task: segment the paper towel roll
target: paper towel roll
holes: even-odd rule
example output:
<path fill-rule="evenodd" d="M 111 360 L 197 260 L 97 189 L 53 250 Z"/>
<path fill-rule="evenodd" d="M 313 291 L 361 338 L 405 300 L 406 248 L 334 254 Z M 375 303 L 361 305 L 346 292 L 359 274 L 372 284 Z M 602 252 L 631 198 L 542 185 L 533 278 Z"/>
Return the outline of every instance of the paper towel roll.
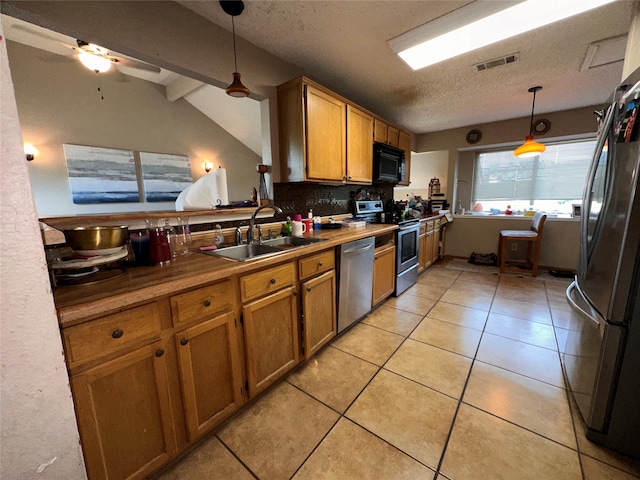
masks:
<path fill-rule="evenodd" d="M 227 180 L 227 173 L 225 168 L 220 167 L 215 170 L 216 186 L 217 194 L 216 203 L 220 205 L 228 205 L 229 203 L 228 191 Z"/>

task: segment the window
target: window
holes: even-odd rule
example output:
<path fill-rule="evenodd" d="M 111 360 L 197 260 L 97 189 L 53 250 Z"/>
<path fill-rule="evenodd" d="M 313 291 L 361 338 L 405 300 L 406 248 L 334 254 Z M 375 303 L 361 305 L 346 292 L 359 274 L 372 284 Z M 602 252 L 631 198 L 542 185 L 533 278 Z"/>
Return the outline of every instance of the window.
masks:
<path fill-rule="evenodd" d="M 495 208 L 503 212 L 509 205 L 514 212 L 530 209 L 571 214 L 572 203 L 581 202 L 585 180 L 593 152 L 596 144 L 596 140 L 589 140 L 547 145 L 546 151 L 539 156 L 527 158 L 516 158 L 511 151 L 480 152 L 476 155 L 472 199 L 474 203 L 482 203 L 485 212 Z"/>

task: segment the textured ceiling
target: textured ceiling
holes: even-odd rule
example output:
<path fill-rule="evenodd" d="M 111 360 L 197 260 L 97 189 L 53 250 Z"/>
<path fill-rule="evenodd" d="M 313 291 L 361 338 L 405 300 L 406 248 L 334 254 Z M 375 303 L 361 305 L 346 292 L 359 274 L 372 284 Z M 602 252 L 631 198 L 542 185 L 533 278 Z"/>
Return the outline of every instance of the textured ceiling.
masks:
<path fill-rule="evenodd" d="M 594 105 L 604 102 L 621 79 L 622 61 L 580 72 L 589 43 L 628 33 L 632 7 L 632 0 L 619 0 L 609 5 L 414 72 L 390 50 L 386 42 L 392 38 L 471 2 L 454 0 L 440 1 L 423 0 L 391 1 L 245 0 L 245 10 L 235 21 L 236 35 L 303 69 L 307 75 L 368 109 L 417 133 L 422 133 L 528 116 L 531 108 L 531 94 L 526 91 L 531 86 L 542 85 L 543 89 L 536 97 L 536 114 Z M 230 17 L 223 12 L 218 1 L 179 1 L 184 6 L 230 31 Z M 514 53 L 520 54 L 517 62 L 478 73 L 473 65 Z M 240 51 L 238 70 L 242 71 Z"/>

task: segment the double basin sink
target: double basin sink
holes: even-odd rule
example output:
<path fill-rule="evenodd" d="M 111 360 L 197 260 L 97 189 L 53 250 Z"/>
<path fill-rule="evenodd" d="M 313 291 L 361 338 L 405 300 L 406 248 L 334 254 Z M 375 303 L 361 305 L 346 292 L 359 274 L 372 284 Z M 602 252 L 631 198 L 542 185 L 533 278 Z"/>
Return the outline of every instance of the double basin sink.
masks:
<path fill-rule="evenodd" d="M 262 241 L 262 244 L 246 244 L 228 247 L 209 252 L 202 252 L 212 255 L 226 258 L 238 261 L 247 261 L 281 254 L 293 248 L 298 248 L 327 240 L 322 238 L 306 237 L 285 236 Z"/>

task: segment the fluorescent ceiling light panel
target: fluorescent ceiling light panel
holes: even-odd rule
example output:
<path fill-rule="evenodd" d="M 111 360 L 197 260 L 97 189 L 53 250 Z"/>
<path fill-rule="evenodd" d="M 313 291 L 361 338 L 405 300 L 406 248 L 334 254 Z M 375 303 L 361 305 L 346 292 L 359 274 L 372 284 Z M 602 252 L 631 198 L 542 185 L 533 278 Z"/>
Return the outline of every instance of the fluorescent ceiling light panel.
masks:
<path fill-rule="evenodd" d="M 494 43 L 615 1 L 616 0 L 539 0 L 511 1 L 480 0 L 390 40 L 388 44 L 414 71 Z"/>

